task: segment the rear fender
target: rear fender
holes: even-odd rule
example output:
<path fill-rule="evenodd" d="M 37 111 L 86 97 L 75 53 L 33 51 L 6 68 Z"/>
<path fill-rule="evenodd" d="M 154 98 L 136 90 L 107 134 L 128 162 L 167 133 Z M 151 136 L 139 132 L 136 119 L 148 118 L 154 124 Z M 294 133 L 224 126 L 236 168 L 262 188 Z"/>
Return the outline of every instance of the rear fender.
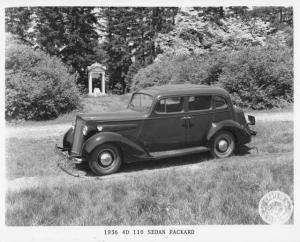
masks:
<path fill-rule="evenodd" d="M 124 161 L 127 163 L 149 158 L 149 155 L 145 149 L 140 145 L 136 143 L 117 133 L 109 132 L 101 132 L 94 135 L 87 140 L 84 144 L 83 149 L 82 156 L 86 158 L 92 153 L 95 148 L 105 143 L 113 143 L 115 144 L 121 149 Z"/>
<path fill-rule="evenodd" d="M 213 123 L 210 129 L 207 134 L 207 141 L 210 142 L 215 134 L 220 131 L 223 130 L 225 130 L 231 132 L 234 136 L 235 138 L 237 143 L 245 143 L 250 142 L 247 140 L 251 137 L 248 133 L 244 126 L 243 126 L 237 122 L 236 122 L 232 120 L 225 120 L 217 123 Z"/>

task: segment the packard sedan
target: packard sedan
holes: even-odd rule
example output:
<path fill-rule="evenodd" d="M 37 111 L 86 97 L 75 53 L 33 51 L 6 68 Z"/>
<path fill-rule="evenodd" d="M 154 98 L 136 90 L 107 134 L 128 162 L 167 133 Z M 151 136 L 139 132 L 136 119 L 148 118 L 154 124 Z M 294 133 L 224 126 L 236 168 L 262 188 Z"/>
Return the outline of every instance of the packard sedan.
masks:
<path fill-rule="evenodd" d="M 75 124 L 64 134 L 62 147 L 56 146 L 56 150 L 64 154 L 70 159 L 88 163 L 91 170 L 98 175 L 106 175 L 116 172 L 123 162 L 127 163 L 150 160 L 210 151 L 213 157 L 224 158 L 231 156 L 240 145 L 251 142 L 251 136 L 257 134 L 248 127 L 255 124 L 255 118 L 249 115 L 245 117 L 244 112 L 233 105 L 229 95 L 226 91 L 220 88 L 196 85 L 178 84 L 152 87 L 133 93 L 126 110 L 119 112 L 88 114 L 77 114 Z"/>

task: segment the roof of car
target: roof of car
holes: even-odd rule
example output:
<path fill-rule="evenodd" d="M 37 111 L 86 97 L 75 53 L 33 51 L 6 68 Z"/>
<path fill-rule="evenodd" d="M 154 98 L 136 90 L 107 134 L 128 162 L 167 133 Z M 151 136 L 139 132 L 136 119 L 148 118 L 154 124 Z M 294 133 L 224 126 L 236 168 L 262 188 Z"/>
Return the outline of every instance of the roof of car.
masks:
<path fill-rule="evenodd" d="M 222 95 L 229 96 L 228 92 L 221 88 L 210 86 L 205 85 L 187 84 L 174 84 L 172 85 L 168 84 L 170 85 L 156 86 L 155 86 L 143 89 L 137 92 L 142 93 L 144 93 L 152 95 L 153 97 L 162 96 L 178 95 L 193 94 L 191 95 L 200 94 L 217 94 Z"/>

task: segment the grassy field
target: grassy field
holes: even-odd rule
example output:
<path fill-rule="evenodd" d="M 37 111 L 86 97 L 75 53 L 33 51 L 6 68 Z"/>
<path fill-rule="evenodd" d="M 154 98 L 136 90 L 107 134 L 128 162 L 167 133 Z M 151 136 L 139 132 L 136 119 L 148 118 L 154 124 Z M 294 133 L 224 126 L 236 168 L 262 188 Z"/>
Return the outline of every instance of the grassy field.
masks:
<path fill-rule="evenodd" d="M 53 151 L 53 146 L 62 137 L 52 137 L 45 139 L 37 139 L 9 138 L 6 143 L 6 165 L 8 184 L 18 178 L 23 179 L 34 177 L 42 182 L 37 186 L 14 190 L 8 190 L 6 197 L 6 224 L 15 226 L 40 225 L 154 225 L 183 224 L 187 225 L 196 224 L 259 224 L 263 223 L 258 213 L 258 204 L 261 197 L 270 190 L 280 190 L 286 193 L 293 199 L 293 122 L 264 122 L 257 124 L 255 128 L 258 132 L 251 145 L 258 147 L 258 154 L 254 150 L 242 149 L 239 155 L 226 159 L 213 159 L 207 154 L 202 154 L 169 159 L 152 162 L 131 164 L 123 166 L 121 170 L 114 178 L 101 180 L 76 178 L 66 175 L 57 168 L 55 162 L 57 158 Z"/>

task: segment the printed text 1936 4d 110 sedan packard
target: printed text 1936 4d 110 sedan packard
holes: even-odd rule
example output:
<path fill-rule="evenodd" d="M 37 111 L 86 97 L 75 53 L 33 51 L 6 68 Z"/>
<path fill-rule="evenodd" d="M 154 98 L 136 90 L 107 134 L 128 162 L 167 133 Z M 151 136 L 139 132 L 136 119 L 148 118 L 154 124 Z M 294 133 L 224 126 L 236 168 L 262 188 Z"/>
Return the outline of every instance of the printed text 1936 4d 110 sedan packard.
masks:
<path fill-rule="evenodd" d="M 57 151 L 65 154 L 68 158 L 88 162 L 89 166 L 94 173 L 98 175 L 110 174 L 118 170 L 122 162 L 128 163 L 132 162 L 164 158 L 178 155 L 182 155 L 205 151 L 210 151 L 213 156 L 219 158 L 224 158 L 232 155 L 236 148 L 251 141 L 251 135 L 255 135 L 255 132 L 249 129 L 249 124 L 255 124 L 255 117 L 248 115 L 248 124 L 243 112 L 233 106 L 229 95 L 224 89 L 195 85 L 185 85 L 169 85 L 149 88 L 133 93 L 127 109 L 121 112 L 77 115 L 75 125 L 68 130 L 63 139 L 63 147 L 56 146 Z"/>

